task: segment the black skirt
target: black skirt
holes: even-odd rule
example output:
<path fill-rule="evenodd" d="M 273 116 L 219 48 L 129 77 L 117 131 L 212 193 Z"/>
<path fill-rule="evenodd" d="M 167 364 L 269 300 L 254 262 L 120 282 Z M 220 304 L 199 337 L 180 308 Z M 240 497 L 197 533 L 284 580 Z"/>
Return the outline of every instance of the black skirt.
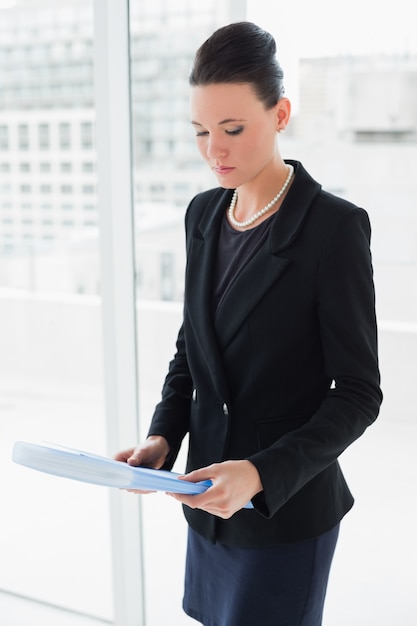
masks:
<path fill-rule="evenodd" d="M 318 537 L 300 542 L 261 548 L 239 548 L 210 543 L 192 530 L 188 530 L 188 539 L 183 608 L 188 615 L 206 626 L 321 626 L 323 609 L 329 573 L 339 531 L 339 525 L 330 531 Z"/>

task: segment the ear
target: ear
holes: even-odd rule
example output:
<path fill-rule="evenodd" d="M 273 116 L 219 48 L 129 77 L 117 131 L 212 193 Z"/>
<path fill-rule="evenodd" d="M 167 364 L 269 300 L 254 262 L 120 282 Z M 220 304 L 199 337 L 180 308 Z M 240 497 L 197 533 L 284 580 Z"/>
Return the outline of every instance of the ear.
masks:
<path fill-rule="evenodd" d="M 288 98 L 281 98 L 278 102 L 276 106 L 276 129 L 278 133 L 284 130 L 289 122 L 291 113 L 291 104 Z"/>

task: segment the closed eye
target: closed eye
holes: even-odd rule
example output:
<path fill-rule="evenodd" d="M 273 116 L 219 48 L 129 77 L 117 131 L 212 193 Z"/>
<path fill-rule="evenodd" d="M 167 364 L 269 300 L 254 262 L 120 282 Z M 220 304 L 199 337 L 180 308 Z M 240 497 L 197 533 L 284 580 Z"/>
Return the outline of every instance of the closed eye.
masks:
<path fill-rule="evenodd" d="M 227 135 L 232 136 L 236 136 L 242 133 L 242 132 L 244 128 L 243 126 L 232 130 L 227 130 L 225 131 Z M 196 134 L 197 137 L 203 137 L 209 135 L 209 131 L 198 131 Z"/>
<path fill-rule="evenodd" d="M 228 130 L 225 132 L 229 135 L 234 136 L 241 134 L 244 128 L 245 127 L 241 126 L 233 130 Z"/>

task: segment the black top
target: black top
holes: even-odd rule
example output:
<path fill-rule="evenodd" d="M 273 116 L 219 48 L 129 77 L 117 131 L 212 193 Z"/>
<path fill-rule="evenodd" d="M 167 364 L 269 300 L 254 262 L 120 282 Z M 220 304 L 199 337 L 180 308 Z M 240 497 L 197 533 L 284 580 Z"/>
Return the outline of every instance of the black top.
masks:
<path fill-rule="evenodd" d="M 229 223 L 225 215 L 221 225 L 218 243 L 216 262 L 213 279 L 213 299 L 212 304 L 214 313 L 215 313 L 224 295 L 240 271 L 248 261 L 256 252 L 265 240 L 269 231 L 275 213 L 257 226 L 251 229 L 244 231 L 239 231 L 233 228 Z"/>

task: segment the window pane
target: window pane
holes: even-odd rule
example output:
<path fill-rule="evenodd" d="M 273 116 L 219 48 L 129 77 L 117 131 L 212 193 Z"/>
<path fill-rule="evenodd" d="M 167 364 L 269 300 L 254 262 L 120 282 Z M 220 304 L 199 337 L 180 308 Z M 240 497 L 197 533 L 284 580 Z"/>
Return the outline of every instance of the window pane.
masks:
<path fill-rule="evenodd" d="M 29 148 L 29 128 L 27 124 L 19 124 L 18 127 L 18 145 L 20 149 L 25 150 Z"/>
<path fill-rule="evenodd" d="M 0 13 L 0 365 L 2 419 L 2 435 L 0 439 L 0 471 L 3 477 L 3 509 L 0 539 L 0 589 L 108 621 L 113 619 L 108 492 L 97 487 L 53 477 L 9 462 L 14 441 L 49 442 L 106 454 L 104 407 L 100 290 L 94 133 L 95 105 L 93 98 L 93 0 L 47 0 L 43 2 L 25 2 Z M 20 623 L 18 614 L 10 619 Z M 8 623 L 7 614 L 0 621 Z"/>
<path fill-rule="evenodd" d="M 0 126 L 0 150 L 7 150 L 9 147 L 9 128 L 7 125 L 3 124 L 1 125 Z"/>
<path fill-rule="evenodd" d="M 50 128 L 48 124 L 42 123 L 43 124 L 39 124 L 38 128 L 39 142 L 39 147 L 41 150 L 50 148 Z"/>
<path fill-rule="evenodd" d="M 265 0 L 249 0 L 249 17 L 274 33 L 286 77 L 286 94 L 293 103 L 294 111 L 288 128 L 279 138 L 282 154 L 288 158 L 298 158 L 326 190 L 343 196 L 366 210 L 370 217 L 372 229 L 371 245 L 375 277 L 382 389 L 385 395 L 380 416 L 364 437 L 342 455 L 341 464 L 357 502 L 353 514 L 348 516 L 336 551 L 327 604 L 327 623 L 347 626 L 359 620 L 359 615 L 369 615 L 368 621 L 386 626 L 398 620 L 398 605 L 404 622 L 412 621 L 416 606 L 410 563 L 417 561 L 417 549 L 412 539 L 417 519 L 415 513 L 409 514 L 409 499 L 417 481 L 417 461 L 412 449 L 416 440 L 415 411 L 413 393 L 417 371 L 417 181 L 413 172 L 417 157 L 417 49 L 411 3 L 399 0 L 394 14 L 387 5 L 379 4 L 377 19 L 374 4 L 355 1 L 347 5 L 319 1 L 312 3 L 305 1 L 287 6 L 285 28 L 278 12 Z M 340 610 L 348 586 L 354 612 Z M 387 484 L 393 484 L 394 502 L 383 495 Z M 395 572 L 399 569 L 408 573 L 398 586 Z M 329 22 L 343 24 L 342 28 L 328 29 Z M 360 23 L 354 18 L 360 11 Z M 361 575 L 356 577 L 359 562 Z"/>

